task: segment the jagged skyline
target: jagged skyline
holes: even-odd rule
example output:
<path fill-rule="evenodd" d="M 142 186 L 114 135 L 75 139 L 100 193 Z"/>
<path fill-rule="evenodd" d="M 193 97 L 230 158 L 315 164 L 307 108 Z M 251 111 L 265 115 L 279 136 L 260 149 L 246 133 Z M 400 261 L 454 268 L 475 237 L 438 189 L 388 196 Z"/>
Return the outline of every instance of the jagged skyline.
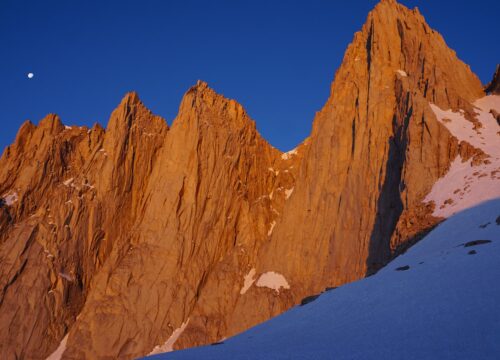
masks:
<path fill-rule="evenodd" d="M 179 114 L 171 126 L 151 112 L 135 91 L 127 93 L 113 112 L 106 127 L 65 126 L 57 115 L 48 115 L 37 125 L 27 121 L 20 127 L 15 142 L 0 158 L 0 324 L 0 353 L 3 359 L 135 359 L 145 355 L 221 342 L 322 293 L 372 275 L 411 247 L 442 221 L 479 204 L 500 197 L 500 144 L 497 137 L 500 120 L 499 77 L 493 82 L 487 95 L 479 78 L 431 26 L 418 9 L 410 9 L 392 0 L 382 0 L 373 8 L 347 48 L 325 104 L 315 116 L 310 135 L 293 151 L 283 153 L 268 144 L 241 103 L 228 98 L 201 80 L 188 89 L 180 103 Z M 473 226 L 481 229 L 500 224 L 492 212 Z M 493 239 L 468 238 L 466 244 L 490 244 Z M 413 275 L 413 264 L 401 264 L 395 269 Z M 442 332 L 462 347 L 461 338 Z"/>
<path fill-rule="evenodd" d="M 273 146 L 285 151 L 297 145 L 309 134 L 314 113 L 322 107 L 328 96 L 330 83 L 341 61 L 346 45 L 351 42 L 353 32 L 359 30 L 368 12 L 377 1 L 358 1 L 346 4 L 311 2 L 306 6 L 297 2 L 288 2 L 286 7 L 275 4 L 236 4 L 183 2 L 184 5 L 163 5 L 152 2 L 140 9 L 129 2 L 79 5 L 71 7 L 57 2 L 3 2 L 0 6 L 0 38 L 6 48 L 0 62 L 0 97 L 3 110 L 3 128 L 0 134 L 0 152 L 13 141 L 20 124 L 27 119 L 37 124 L 47 113 L 57 113 L 66 124 L 91 126 L 95 121 L 105 126 L 110 113 L 127 91 L 137 91 L 147 106 L 171 124 L 183 94 L 199 79 L 206 81 L 217 91 L 240 102 L 256 122 L 260 132 Z M 498 2 L 487 0 L 468 4 L 449 1 L 434 3 L 407 0 L 401 2 L 409 7 L 418 6 L 432 27 L 441 32 L 448 43 L 484 82 L 489 81 L 499 54 L 499 47 L 489 46 L 490 38 L 479 34 L 495 34 L 495 16 L 499 9 Z M 29 72 L 35 73 L 32 79 L 26 78 Z"/>

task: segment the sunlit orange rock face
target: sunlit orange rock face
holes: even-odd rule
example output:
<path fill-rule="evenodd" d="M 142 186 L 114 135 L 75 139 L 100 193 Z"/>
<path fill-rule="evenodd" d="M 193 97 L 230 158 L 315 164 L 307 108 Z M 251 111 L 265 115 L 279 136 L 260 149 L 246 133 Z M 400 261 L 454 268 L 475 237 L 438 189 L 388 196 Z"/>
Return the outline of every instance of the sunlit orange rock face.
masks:
<path fill-rule="evenodd" d="M 479 80 L 445 43 L 442 37 L 428 26 L 418 10 L 410 10 L 390 0 L 377 4 L 360 32 L 356 33 L 336 74 L 328 101 L 315 118 L 311 135 L 292 152 L 282 153 L 265 142 L 241 105 L 216 93 L 201 81 L 186 92 L 171 128 L 159 117 L 152 114 L 134 93 L 127 94 L 111 117 L 106 130 L 97 125 L 90 129 L 64 126 L 56 115 L 49 115 L 36 126 L 28 122 L 21 127 L 14 144 L 6 149 L 0 161 L 0 352 L 2 359 L 44 359 L 61 345 L 62 359 L 131 359 L 167 349 L 166 342 L 176 333 L 175 349 L 216 342 L 285 311 L 306 296 L 370 275 L 441 220 L 432 216 L 433 205 L 422 202 L 436 180 L 446 172 L 456 155 L 482 162 L 482 151 L 453 137 L 437 119 L 428 104 L 433 103 L 443 109 L 462 109 L 473 118 L 472 102 L 485 94 Z"/>

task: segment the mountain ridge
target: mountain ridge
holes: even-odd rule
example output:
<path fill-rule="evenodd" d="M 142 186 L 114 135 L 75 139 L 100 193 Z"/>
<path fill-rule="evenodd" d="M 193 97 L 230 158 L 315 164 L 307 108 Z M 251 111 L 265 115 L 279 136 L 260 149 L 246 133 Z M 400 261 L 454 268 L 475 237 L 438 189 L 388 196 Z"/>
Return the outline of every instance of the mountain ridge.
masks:
<path fill-rule="evenodd" d="M 480 81 L 446 44 L 439 34 L 429 28 L 419 10 L 410 10 L 392 0 L 382 0 L 369 15 L 361 31 L 355 34 L 332 84 L 330 97 L 314 119 L 311 135 L 287 154 L 275 149 L 259 133 L 242 105 L 215 92 L 202 80 L 186 91 L 171 126 L 162 118 L 151 113 L 134 92 L 127 93 L 111 115 L 106 129 L 96 124 L 92 129 L 65 126 L 57 115 L 49 115 L 37 126 L 25 122 L 14 142 L 0 158 L 0 193 L 5 202 L 0 207 L 0 321 L 8 325 L 0 331 L 0 352 L 7 358 L 44 358 L 59 347 L 61 359 L 135 358 L 163 349 L 178 349 L 211 343 L 240 332 L 285 311 L 309 295 L 371 275 L 444 219 L 435 215 L 436 208 L 449 205 L 425 200 L 438 180 L 448 174 L 458 156 L 479 168 L 493 157 L 457 136 L 431 105 L 457 112 L 479 133 L 486 123 L 473 104 L 485 95 Z M 34 299 L 41 299 L 45 306 L 36 306 Z M 30 329 L 29 337 L 20 329 Z"/>

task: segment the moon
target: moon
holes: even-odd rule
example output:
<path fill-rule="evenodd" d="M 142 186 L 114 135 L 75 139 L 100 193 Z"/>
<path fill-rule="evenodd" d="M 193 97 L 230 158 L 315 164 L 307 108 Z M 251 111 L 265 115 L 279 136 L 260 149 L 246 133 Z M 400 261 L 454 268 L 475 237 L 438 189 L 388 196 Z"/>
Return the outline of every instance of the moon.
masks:
<path fill-rule="evenodd" d="M 27 77 L 30 79 L 32 79 L 34 76 L 35 75 L 31 72 L 27 74 Z"/>

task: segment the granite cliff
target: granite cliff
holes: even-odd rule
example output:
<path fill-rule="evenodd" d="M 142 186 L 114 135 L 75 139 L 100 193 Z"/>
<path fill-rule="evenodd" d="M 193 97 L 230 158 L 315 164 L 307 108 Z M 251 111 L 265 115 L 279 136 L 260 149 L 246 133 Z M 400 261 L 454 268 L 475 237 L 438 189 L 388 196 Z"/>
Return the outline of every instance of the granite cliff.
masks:
<path fill-rule="evenodd" d="M 26 122 L 0 159 L 0 327 L 0 354 L 7 359 L 99 359 L 131 359 L 150 354 L 220 341 L 285 311 L 305 297 L 371 275 L 418 240 L 451 212 L 463 208 L 472 182 L 488 181 L 493 190 L 476 198 L 500 196 L 499 128 L 492 115 L 500 111 L 499 95 L 487 96 L 480 81 L 446 44 L 441 35 L 429 27 L 418 9 L 410 10 L 392 0 L 382 0 L 369 15 L 360 32 L 356 33 L 332 84 L 330 97 L 315 117 L 311 135 L 293 151 L 284 154 L 267 143 L 241 105 L 217 93 L 201 80 L 186 93 L 170 129 L 165 120 L 151 113 L 135 93 L 128 93 L 110 117 L 107 127 L 66 127 L 57 115 L 49 115 L 37 125 Z M 464 163 L 464 184 L 444 200 L 435 195 L 436 185 Z M 452 126 L 454 117 L 472 131 L 468 138 Z"/>

